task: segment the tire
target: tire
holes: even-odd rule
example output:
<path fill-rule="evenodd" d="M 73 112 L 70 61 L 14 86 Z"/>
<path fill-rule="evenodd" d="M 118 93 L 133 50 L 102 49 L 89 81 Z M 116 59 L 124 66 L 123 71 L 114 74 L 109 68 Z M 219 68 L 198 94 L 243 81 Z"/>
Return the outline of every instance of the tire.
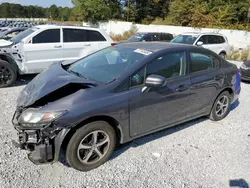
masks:
<path fill-rule="evenodd" d="M 222 52 L 219 54 L 223 59 L 226 59 L 226 53 Z"/>
<path fill-rule="evenodd" d="M 0 61 L 0 88 L 2 88 L 10 86 L 14 84 L 16 80 L 17 76 L 17 72 L 15 70 L 12 65 L 5 61 L 1 60 Z"/>
<path fill-rule="evenodd" d="M 113 127 L 106 122 L 102 121 L 98 121 L 85 125 L 76 131 L 75 133 L 71 138 L 68 144 L 66 151 L 66 159 L 69 165 L 75 169 L 81 171 L 89 171 L 93 169 L 98 167 L 106 162 L 114 151 L 116 143 L 116 135 Z M 98 144 L 105 143 L 98 147 Z M 95 137 L 97 141 L 94 142 Z M 97 149 L 100 153 L 98 155 Z M 93 135 L 97 135 L 96 137 Z M 105 144 L 106 140 L 108 140 Z M 79 147 L 82 146 L 83 148 Z"/>
<path fill-rule="evenodd" d="M 210 113 L 209 118 L 210 119 L 214 121 L 219 121 L 225 118 L 228 114 L 230 110 L 231 102 L 231 97 L 229 93 L 230 92 L 224 91 L 226 92 L 221 93 L 217 98 L 214 103 L 213 107 Z M 223 98 L 226 98 L 227 102 L 227 106 L 224 107 L 226 108 L 221 108 L 221 103 L 223 102 Z M 225 103 L 224 104 L 225 106 Z"/>

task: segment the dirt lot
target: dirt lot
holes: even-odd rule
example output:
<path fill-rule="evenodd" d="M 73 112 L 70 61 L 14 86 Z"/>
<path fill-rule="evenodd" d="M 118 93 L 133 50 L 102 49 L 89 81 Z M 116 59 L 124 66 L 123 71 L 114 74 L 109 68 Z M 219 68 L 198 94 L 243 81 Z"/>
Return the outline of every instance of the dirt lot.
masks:
<path fill-rule="evenodd" d="M 60 163 L 49 165 L 36 166 L 27 159 L 25 151 L 22 151 L 14 147 L 12 140 L 17 138 L 16 133 L 12 126 L 11 121 L 12 116 L 15 109 L 15 101 L 19 93 L 23 87 L 23 83 L 20 83 L 15 87 L 0 89 L 0 105 L 1 109 L 0 118 L 0 187 L 8 188 L 13 187 L 37 187 L 41 188 L 50 187 L 77 187 L 81 188 L 86 187 L 129 187 L 133 188 L 142 187 L 158 187 L 163 188 L 174 187 L 178 188 L 183 187 L 188 187 L 192 188 L 201 187 L 242 187 L 249 188 L 250 182 L 250 84 L 243 83 L 240 101 L 232 106 L 231 112 L 227 118 L 219 122 L 213 122 L 205 118 L 199 119 L 134 141 L 125 145 L 116 151 L 110 160 L 102 166 L 90 172 L 85 173 L 79 172 Z"/>

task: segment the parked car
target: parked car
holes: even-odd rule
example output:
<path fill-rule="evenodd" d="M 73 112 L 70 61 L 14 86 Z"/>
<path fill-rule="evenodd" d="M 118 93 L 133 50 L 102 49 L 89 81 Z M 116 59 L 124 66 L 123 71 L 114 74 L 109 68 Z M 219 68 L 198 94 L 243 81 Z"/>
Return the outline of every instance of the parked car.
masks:
<path fill-rule="evenodd" d="M 250 60 L 249 60 L 245 62 L 244 62 L 241 67 L 240 69 L 241 73 L 241 79 L 245 81 L 250 81 Z"/>
<path fill-rule="evenodd" d="M 39 75 L 27 85 L 18 98 L 16 111 L 13 118 L 14 127 L 18 131 L 20 147 L 32 151 L 27 157 L 36 164 L 49 163 L 57 161 L 60 151 L 65 149 L 67 162 L 74 168 L 81 171 L 87 171 L 97 167 L 107 161 L 117 144 L 121 144 L 142 136 L 203 116 L 207 116 L 212 120 L 217 121 L 226 117 L 230 110 L 230 104 L 237 100 L 240 93 L 240 80 L 237 66 L 226 61 L 216 54 L 206 49 L 192 46 L 158 42 L 144 43 L 126 43 L 104 49 L 79 60 L 69 65 L 58 63 L 52 64 L 50 68 Z"/>
<path fill-rule="evenodd" d="M 169 33 L 163 33 L 147 32 L 141 32 L 137 33 L 129 38 L 126 42 L 147 42 L 158 41 L 169 42 L 173 39 L 173 35 Z"/>
<path fill-rule="evenodd" d="M 25 31 L 25 30 L 29 28 L 26 27 L 16 27 L 12 28 L 9 28 L 6 30 L 0 33 L 0 39 L 9 40 L 20 33 L 21 32 Z"/>
<path fill-rule="evenodd" d="M 226 57 L 230 52 L 231 48 L 226 37 L 220 34 L 210 33 L 186 33 L 179 35 L 172 40 L 171 42 L 174 43 L 180 43 L 194 45 L 201 46 L 210 50 L 218 54 L 223 58 L 226 59 Z"/>
<path fill-rule="evenodd" d="M 112 40 L 104 31 L 94 28 L 90 28 L 66 26 L 42 25 L 27 30 L 21 33 L 12 39 L 13 44 L 0 48 L 0 67 L 4 67 L 5 72 L 0 72 L 0 87 L 6 87 L 12 85 L 15 81 L 18 74 L 29 74 L 40 73 L 49 67 L 53 62 L 60 61 L 66 61 L 71 62 L 76 60 L 89 54 L 112 45 L 114 44 Z"/>

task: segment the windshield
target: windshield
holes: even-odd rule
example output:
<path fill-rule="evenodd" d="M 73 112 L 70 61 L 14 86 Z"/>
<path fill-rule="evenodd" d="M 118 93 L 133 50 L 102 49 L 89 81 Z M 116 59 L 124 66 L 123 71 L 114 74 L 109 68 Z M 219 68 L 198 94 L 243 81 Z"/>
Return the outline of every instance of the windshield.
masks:
<path fill-rule="evenodd" d="M 136 34 L 132 36 L 128 39 L 128 42 L 138 42 L 142 41 L 142 40 L 144 36 L 145 35 L 141 33 L 137 33 L 139 34 Z"/>
<path fill-rule="evenodd" d="M 170 42 L 174 43 L 178 43 L 189 44 L 193 45 L 196 40 L 197 40 L 198 36 L 196 35 L 179 35 Z"/>
<path fill-rule="evenodd" d="M 21 40 L 25 38 L 37 30 L 39 29 L 36 28 L 31 28 L 26 30 L 22 32 L 21 32 L 17 35 L 11 39 L 11 41 L 17 43 L 21 42 Z"/>
<path fill-rule="evenodd" d="M 137 64 L 147 56 L 151 54 L 152 52 L 146 50 L 140 49 L 136 49 L 131 47 L 119 46 L 110 47 L 97 52 L 78 61 L 73 64 L 68 68 L 68 72 L 72 73 L 89 80 L 93 80 L 102 83 L 108 83 L 113 81 L 120 77 L 120 75 L 127 71 L 129 71 L 134 68 Z"/>

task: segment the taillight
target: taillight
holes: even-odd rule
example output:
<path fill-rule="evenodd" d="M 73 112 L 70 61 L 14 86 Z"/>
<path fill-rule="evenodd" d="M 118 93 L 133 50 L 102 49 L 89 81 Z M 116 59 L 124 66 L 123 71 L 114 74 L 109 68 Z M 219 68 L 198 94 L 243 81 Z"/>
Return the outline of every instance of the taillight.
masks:
<path fill-rule="evenodd" d="M 111 47 L 112 46 L 118 45 L 115 43 L 111 43 Z"/>

